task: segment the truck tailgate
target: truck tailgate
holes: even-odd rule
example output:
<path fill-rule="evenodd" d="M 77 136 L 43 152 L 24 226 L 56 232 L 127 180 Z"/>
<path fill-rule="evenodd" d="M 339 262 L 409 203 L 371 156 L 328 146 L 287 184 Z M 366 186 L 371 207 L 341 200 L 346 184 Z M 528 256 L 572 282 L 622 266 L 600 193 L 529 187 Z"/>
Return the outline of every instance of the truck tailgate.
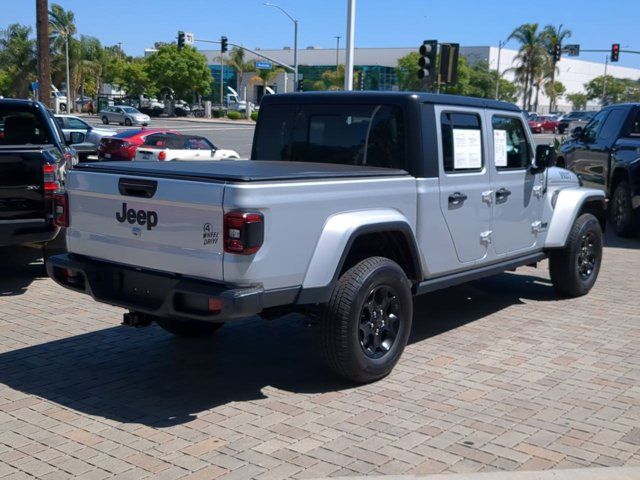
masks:
<path fill-rule="evenodd" d="M 71 172 L 66 182 L 69 199 L 70 225 L 66 233 L 69 252 L 109 261 L 166 272 L 170 272 L 217 281 L 223 281 L 223 250 L 222 246 L 223 212 L 222 207 L 225 184 L 221 182 L 202 182 L 162 178 L 139 177 L 134 175 L 85 171 L 79 169 Z"/>

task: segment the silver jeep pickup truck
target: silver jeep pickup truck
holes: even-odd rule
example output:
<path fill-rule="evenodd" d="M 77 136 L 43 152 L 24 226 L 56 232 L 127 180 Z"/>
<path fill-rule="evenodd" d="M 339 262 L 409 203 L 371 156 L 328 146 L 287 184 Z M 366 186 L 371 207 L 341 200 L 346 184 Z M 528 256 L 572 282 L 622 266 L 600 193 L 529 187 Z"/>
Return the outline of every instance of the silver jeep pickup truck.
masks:
<path fill-rule="evenodd" d="M 583 188 L 574 173 L 555 167 L 552 147 L 535 145 L 521 111 L 513 105 L 490 100 L 431 94 L 339 92 L 272 95 L 264 98 L 253 144 L 252 161 L 125 163 L 82 164 L 68 175 L 66 192 L 55 197 L 55 220 L 67 229 L 68 254 L 52 257 L 47 264 L 49 275 L 64 287 L 90 295 L 96 300 L 128 309 L 123 323 L 141 327 L 154 321 L 174 335 L 211 335 L 225 322 L 258 314 L 268 318 L 287 311 L 317 310 L 327 362 L 339 374 L 355 382 L 371 382 L 390 373 L 407 344 L 413 318 L 412 296 L 549 260 L 551 279 L 560 295 L 571 297 L 587 294 L 596 281 L 601 262 L 605 216 L 603 191 Z"/>

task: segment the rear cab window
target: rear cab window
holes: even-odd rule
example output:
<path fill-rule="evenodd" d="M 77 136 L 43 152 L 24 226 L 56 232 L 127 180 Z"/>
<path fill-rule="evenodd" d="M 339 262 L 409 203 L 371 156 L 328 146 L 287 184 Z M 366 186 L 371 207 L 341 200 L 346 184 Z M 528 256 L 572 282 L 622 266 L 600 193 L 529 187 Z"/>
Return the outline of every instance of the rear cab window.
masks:
<path fill-rule="evenodd" d="M 0 106 L 0 146 L 5 145 L 37 145 L 52 144 L 54 140 L 52 137 L 51 127 L 44 122 L 44 115 L 33 106 L 17 105 L 9 105 Z"/>
<path fill-rule="evenodd" d="M 400 169 L 407 169 L 406 140 L 406 127 L 402 108 L 394 105 L 322 105 L 306 104 L 304 105 L 273 105 L 261 111 L 260 127 L 257 132 L 253 158 L 257 160 L 273 160 L 307 162 L 330 163 Z"/>

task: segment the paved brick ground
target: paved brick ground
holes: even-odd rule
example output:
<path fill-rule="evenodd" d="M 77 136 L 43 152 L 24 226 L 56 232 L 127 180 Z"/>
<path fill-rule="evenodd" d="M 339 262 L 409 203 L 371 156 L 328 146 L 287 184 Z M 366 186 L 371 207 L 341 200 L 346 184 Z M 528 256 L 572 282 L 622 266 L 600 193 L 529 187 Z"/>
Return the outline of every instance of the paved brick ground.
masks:
<path fill-rule="evenodd" d="M 38 257 L 30 251 L 1 251 L 0 263 L 0 477 L 57 479 L 75 475 L 88 479 L 117 478 L 272 479 L 367 474 L 459 472 L 562 468 L 589 466 L 640 465 L 640 240 L 622 241 L 609 236 L 604 267 L 598 284 L 589 296 L 575 300 L 558 300 L 550 286 L 546 269 L 525 269 L 418 299 L 414 333 L 403 359 L 389 379 L 357 388 L 336 381 L 317 360 L 317 330 L 296 316 L 270 323 L 254 319 L 222 329 L 214 340 L 179 341 L 156 327 L 136 330 L 118 326 L 122 311 L 66 291 L 44 277 Z"/>

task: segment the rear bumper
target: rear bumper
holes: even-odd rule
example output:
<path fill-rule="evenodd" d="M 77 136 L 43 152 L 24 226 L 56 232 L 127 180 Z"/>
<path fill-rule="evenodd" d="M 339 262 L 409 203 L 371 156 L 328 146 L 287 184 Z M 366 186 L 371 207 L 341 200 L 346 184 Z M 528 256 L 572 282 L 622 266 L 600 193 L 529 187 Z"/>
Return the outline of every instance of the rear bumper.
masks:
<path fill-rule="evenodd" d="M 7 246 L 49 242 L 55 238 L 59 232 L 59 228 L 55 227 L 50 221 L 38 220 L 31 221 L 0 223 L 0 246 Z"/>
<path fill-rule="evenodd" d="M 90 295 L 97 301 L 160 317 L 176 317 L 215 322 L 245 318 L 261 312 L 269 304 L 261 285 L 242 287 L 187 278 L 180 276 L 128 267 L 72 254 L 64 254 L 50 257 L 47 263 L 47 271 L 50 277 L 63 287 Z M 210 299 L 214 299 L 215 311 L 210 310 Z"/>

